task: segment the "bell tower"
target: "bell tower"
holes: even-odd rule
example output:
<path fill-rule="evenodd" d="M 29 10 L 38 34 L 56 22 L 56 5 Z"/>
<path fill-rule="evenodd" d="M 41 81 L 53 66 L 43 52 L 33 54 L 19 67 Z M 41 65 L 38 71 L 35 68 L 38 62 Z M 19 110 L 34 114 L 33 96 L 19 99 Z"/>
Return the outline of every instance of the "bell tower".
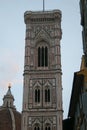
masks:
<path fill-rule="evenodd" d="M 24 77 L 23 96 L 23 100 L 22 119 L 22 130 L 62 130 L 62 120 L 63 116 L 62 103 L 62 85 L 61 74 L 62 76 L 61 67 L 61 55 L 60 42 L 62 34 L 61 29 L 61 11 L 59 10 L 55 10 L 51 11 L 35 11 L 37 12 L 29 11 L 25 12 L 24 17 L 24 19 L 26 26 L 25 49 L 25 54 L 24 73 Z"/>

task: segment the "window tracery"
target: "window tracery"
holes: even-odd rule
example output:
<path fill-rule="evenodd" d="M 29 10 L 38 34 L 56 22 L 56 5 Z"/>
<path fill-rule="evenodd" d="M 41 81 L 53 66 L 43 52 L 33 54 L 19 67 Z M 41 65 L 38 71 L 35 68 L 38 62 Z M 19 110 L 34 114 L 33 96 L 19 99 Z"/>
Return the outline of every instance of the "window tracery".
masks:
<path fill-rule="evenodd" d="M 40 89 L 37 87 L 35 90 L 35 103 L 40 103 Z"/>
<path fill-rule="evenodd" d="M 48 102 L 49 104 L 50 100 L 50 89 L 49 88 L 45 88 L 45 102 L 47 103 Z"/>
<path fill-rule="evenodd" d="M 38 49 L 38 67 L 47 67 L 48 65 L 48 47 L 46 46 L 39 46 Z"/>

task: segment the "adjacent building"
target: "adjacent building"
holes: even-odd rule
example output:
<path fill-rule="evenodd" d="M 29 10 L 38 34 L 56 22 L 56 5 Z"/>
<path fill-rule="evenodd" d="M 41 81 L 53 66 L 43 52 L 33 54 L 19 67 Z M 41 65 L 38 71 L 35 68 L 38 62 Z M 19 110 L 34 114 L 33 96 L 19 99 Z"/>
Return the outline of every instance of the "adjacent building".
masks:
<path fill-rule="evenodd" d="M 85 62 L 85 66 L 87 67 L 87 0 L 80 0 L 80 8 L 81 18 L 82 32 L 83 45 L 83 49 Z"/>
<path fill-rule="evenodd" d="M 84 55 L 82 57 L 82 61 L 80 71 L 74 73 L 74 76 L 73 83 L 71 96 L 69 109 L 68 118 L 67 120 L 72 120 L 71 123 L 72 125 L 73 123 L 72 129 L 70 130 L 87 130 L 87 0 L 80 0 L 80 5 L 81 19 L 82 31 L 83 47 L 83 51 Z"/>

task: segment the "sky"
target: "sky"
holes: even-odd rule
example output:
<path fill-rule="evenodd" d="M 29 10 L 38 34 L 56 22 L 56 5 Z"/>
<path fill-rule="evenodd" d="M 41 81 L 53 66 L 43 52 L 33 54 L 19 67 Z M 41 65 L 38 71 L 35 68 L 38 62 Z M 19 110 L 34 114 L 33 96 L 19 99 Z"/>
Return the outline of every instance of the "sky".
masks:
<path fill-rule="evenodd" d="M 14 95 L 15 101 L 14 103 L 18 111 L 22 112 L 22 102 L 23 96 L 22 98 L 23 92 L 23 81 L 24 61 L 24 55 L 25 49 L 24 51 L 25 45 L 25 29 L 24 16 L 24 12 L 29 10 L 34 11 L 42 11 L 43 9 L 43 0 L 0 0 L 0 106 L 2 105 L 3 101 L 3 97 L 6 93 L 8 88 L 9 82 L 12 86 L 11 90 L 13 95 Z M 80 24 L 80 13 L 79 0 L 45 0 L 45 10 L 49 10 L 58 9 L 62 11 L 62 17 L 61 26 L 62 30 L 61 49 L 61 53 L 62 73 L 62 77 L 63 97 L 63 108 L 64 112 L 63 114 L 63 118 L 67 118 L 71 93 L 73 80 L 74 72 L 81 70 L 80 69 L 81 60 L 83 52 L 82 39 L 82 28 Z"/>

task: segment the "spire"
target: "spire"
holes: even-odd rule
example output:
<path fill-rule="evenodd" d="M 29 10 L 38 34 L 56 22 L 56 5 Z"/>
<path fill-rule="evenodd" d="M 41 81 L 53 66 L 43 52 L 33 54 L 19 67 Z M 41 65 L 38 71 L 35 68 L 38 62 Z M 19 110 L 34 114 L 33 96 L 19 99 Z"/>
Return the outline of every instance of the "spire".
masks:
<path fill-rule="evenodd" d="M 12 96 L 11 91 L 11 84 L 8 85 L 8 90 L 6 95 Z"/>
<path fill-rule="evenodd" d="M 3 102 L 3 107 L 15 108 L 14 103 L 14 98 L 11 92 L 11 85 L 9 83 L 8 88 L 6 95 L 4 95 Z"/>
<path fill-rule="evenodd" d="M 45 11 L 45 0 L 43 0 L 43 11 Z"/>

